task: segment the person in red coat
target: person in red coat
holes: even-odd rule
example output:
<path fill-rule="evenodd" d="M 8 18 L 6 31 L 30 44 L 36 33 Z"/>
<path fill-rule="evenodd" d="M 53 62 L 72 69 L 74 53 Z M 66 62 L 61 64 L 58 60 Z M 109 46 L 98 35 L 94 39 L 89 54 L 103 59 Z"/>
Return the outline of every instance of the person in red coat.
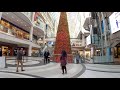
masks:
<path fill-rule="evenodd" d="M 67 62 L 67 54 L 65 50 L 62 50 L 60 59 L 61 67 L 63 73 L 62 73 L 63 75 L 65 70 L 65 74 L 67 74 L 67 70 L 66 66 Z"/>

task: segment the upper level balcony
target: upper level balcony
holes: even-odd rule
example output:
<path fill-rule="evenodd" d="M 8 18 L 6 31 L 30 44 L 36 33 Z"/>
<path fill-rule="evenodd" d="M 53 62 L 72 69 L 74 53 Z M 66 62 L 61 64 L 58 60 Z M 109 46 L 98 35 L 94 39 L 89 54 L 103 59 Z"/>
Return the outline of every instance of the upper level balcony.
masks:
<path fill-rule="evenodd" d="M 20 12 L 22 13 L 32 21 L 32 12 Z"/>

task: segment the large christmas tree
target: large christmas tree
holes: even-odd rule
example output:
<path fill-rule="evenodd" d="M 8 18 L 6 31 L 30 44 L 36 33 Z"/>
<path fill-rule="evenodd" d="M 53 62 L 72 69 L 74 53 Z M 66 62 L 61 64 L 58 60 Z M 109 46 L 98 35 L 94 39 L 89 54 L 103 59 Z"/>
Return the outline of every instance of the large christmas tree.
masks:
<path fill-rule="evenodd" d="M 57 33 L 55 45 L 54 54 L 54 60 L 55 62 L 59 62 L 60 60 L 60 56 L 63 49 L 67 52 L 67 59 L 70 64 L 73 60 L 72 59 L 72 55 L 70 41 L 70 37 L 68 27 L 67 16 L 66 12 L 61 12 L 60 17 L 58 28 Z"/>

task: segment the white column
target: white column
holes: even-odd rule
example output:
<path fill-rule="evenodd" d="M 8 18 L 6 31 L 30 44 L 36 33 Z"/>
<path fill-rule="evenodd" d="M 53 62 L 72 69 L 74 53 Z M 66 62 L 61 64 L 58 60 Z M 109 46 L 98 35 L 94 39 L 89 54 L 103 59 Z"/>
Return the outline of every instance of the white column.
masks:
<path fill-rule="evenodd" d="M 93 58 L 94 52 L 94 47 L 92 45 L 91 50 L 91 58 Z"/>
<path fill-rule="evenodd" d="M 31 22 L 32 20 L 32 23 L 30 31 L 30 37 L 29 38 L 32 43 L 33 37 L 33 30 L 34 24 L 33 26 L 34 22 L 34 18 L 35 12 L 33 12 Z"/>
<path fill-rule="evenodd" d="M 2 12 L 0 12 L 0 19 L 1 21 L 2 13 Z"/>
<path fill-rule="evenodd" d="M 28 56 L 31 56 L 32 54 L 32 47 L 33 46 L 29 45 L 28 54 Z"/>
<path fill-rule="evenodd" d="M 34 18 L 35 12 L 33 12 L 31 22 L 32 20 L 32 23 L 30 31 L 30 35 L 29 39 L 32 43 L 33 39 L 33 32 L 34 22 Z M 28 56 L 31 56 L 32 52 L 32 45 L 29 45 L 28 52 Z"/>
<path fill-rule="evenodd" d="M 32 42 L 33 40 L 33 24 L 31 27 L 29 40 Z"/>
<path fill-rule="evenodd" d="M 104 26 L 104 31 L 105 41 L 104 45 L 105 43 L 105 48 L 107 46 L 107 42 L 106 35 L 106 23 L 105 18 L 103 12 L 101 12 L 103 22 Z"/>

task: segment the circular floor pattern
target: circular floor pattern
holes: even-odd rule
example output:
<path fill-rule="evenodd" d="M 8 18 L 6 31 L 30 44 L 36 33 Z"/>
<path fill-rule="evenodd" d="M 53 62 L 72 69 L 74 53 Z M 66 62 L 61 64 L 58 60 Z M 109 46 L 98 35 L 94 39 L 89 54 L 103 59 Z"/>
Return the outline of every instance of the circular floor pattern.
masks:
<path fill-rule="evenodd" d="M 23 63 L 23 67 L 33 67 L 38 66 L 45 65 L 44 62 L 40 61 L 42 62 L 36 61 L 38 62 L 34 64 L 24 65 Z M 16 67 L 16 64 L 13 64 L 7 63 L 7 67 Z"/>
<path fill-rule="evenodd" d="M 29 76 L 35 78 L 46 78 L 48 77 L 39 76 L 30 74 L 24 73 L 15 72 L 5 71 L 0 71 L 0 72 L 9 73 L 21 75 Z M 82 65 L 82 70 L 79 72 L 77 72 L 79 73 L 69 78 L 76 78 L 80 76 L 85 72 L 86 68 L 84 64 L 80 64 Z M 20 77 L 20 76 L 19 75 L 19 77 Z M 23 76 L 23 78 L 24 78 L 24 77 Z"/>

